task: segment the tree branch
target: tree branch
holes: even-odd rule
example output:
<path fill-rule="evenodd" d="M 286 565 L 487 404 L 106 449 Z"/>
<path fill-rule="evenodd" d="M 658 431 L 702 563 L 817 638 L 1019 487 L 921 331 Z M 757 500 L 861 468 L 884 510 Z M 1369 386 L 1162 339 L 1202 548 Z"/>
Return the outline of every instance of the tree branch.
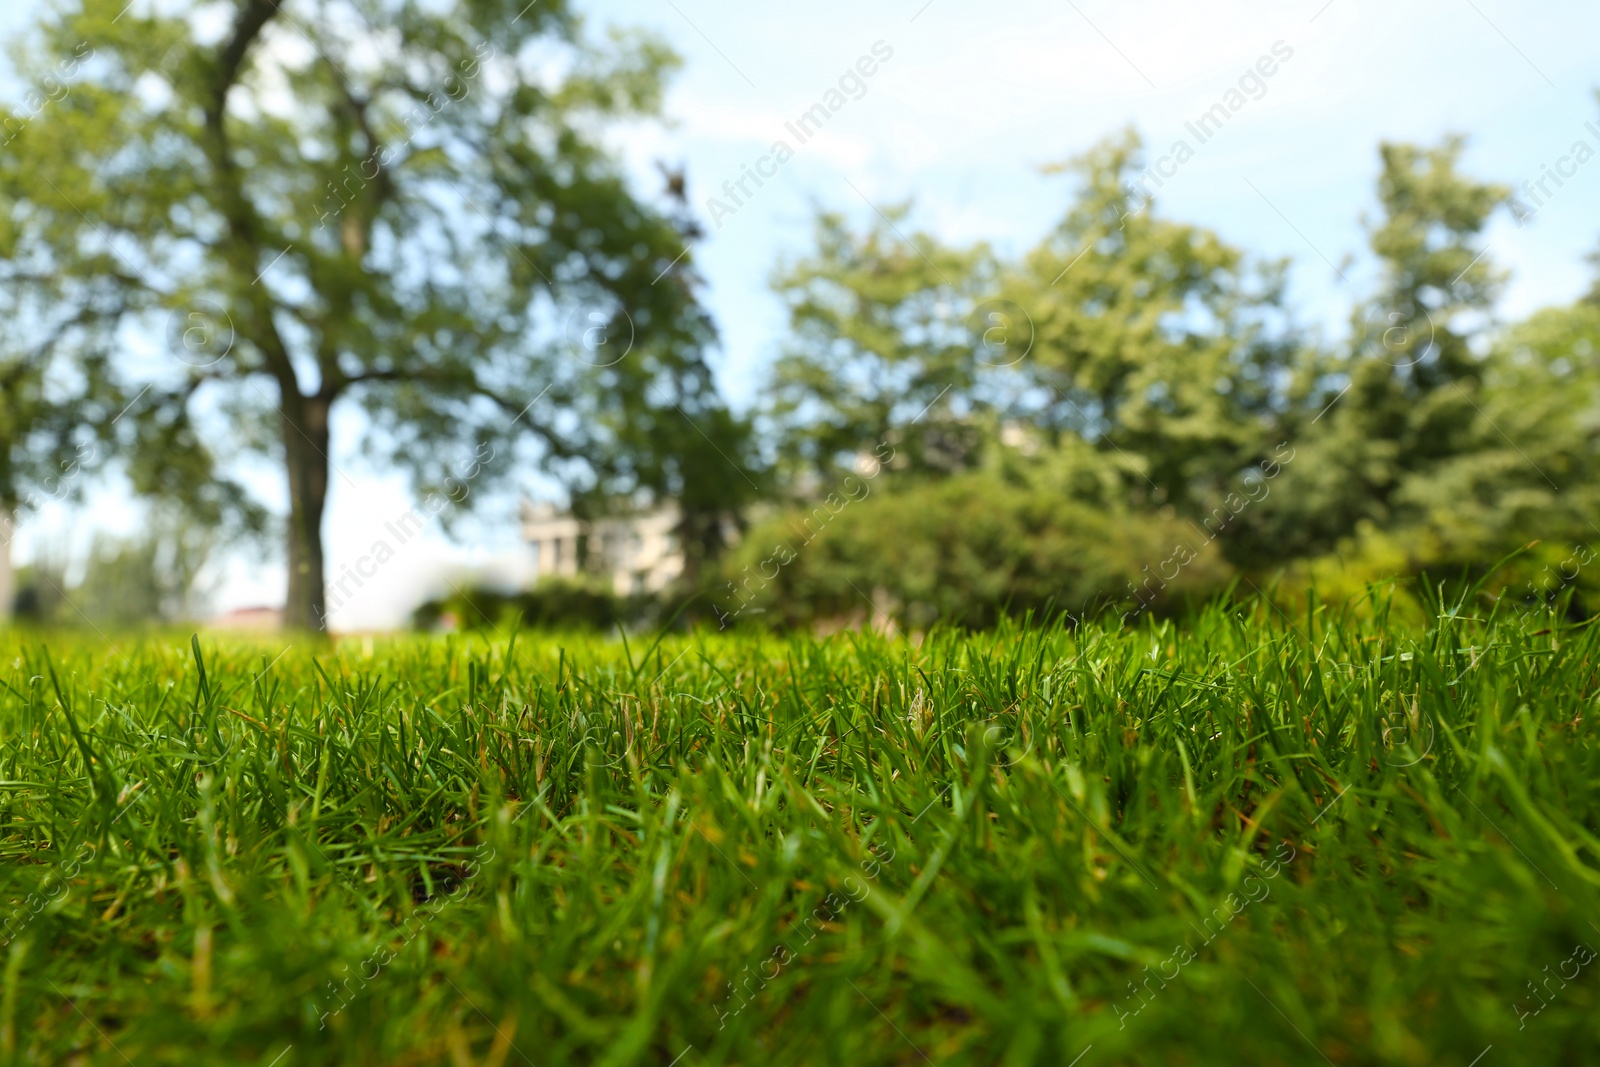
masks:
<path fill-rule="evenodd" d="M 237 165 L 233 158 L 225 124 L 227 98 L 238 79 L 245 58 L 271 17 L 278 12 L 277 0 L 246 0 L 235 22 L 232 33 L 217 56 L 209 100 L 205 104 L 206 151 L 221 193 L 222 210 L 228 226 L 226 255 L 237 278 L 251 278 L 260 254 L 262 224 L 244 192 Z M 289 352 L 274 321 L 274 302 L 265 287 L 252 285 L 244 295 L 255 319 L 252 339 L 264 355 L 269 369 L 278 381 L 283 403 L 298 408 L 303 398 Z"/>

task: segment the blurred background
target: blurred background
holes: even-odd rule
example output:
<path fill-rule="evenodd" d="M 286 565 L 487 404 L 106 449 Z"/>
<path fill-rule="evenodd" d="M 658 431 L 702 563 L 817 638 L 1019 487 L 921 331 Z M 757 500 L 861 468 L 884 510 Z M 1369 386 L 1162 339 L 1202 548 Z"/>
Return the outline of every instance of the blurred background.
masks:
<path fill-rule="evenodd" d="M 661 624 L 924 627 L 941 618 L 984 626 L 1000 612 L 1166 614 L 1211 595 L 1342 598 L 1377 580 L 1472 581 L 1526 601 L 1564 596 L 1579 615 L 1594 577 L 1600 215 L 1593 5 L 1299 3 L 987 5 L 955 1 L 809 6 L 803 16 L 698 0 L 662 3 L 15 1 L 0 14 L 10 59 L 0 71 L 0 423 L 11 576 L 0 599 L 31 624 L 115 628 L 155 623 L 329 629 Z"/>

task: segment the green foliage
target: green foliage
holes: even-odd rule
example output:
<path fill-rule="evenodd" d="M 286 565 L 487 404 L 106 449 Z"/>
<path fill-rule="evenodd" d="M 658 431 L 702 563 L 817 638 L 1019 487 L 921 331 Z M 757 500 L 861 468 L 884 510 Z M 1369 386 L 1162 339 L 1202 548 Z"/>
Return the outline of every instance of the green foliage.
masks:
<path fill-rule="evenodd" d="M 847 477 L 838 490 L 808 507 L 790 509 L 753 528 L 724 568 L 729 578 L 723 589 L 712 591 L 717 616 L 730 622 L 841 623 L 882 612 L 920 629 L 941 618 L 972 627 L 992 626 L 1004 613 L 1081 618 L 1107 611 L 1132 619 L 1147 610 L 1169 612 L 1189 599 L 1204 599 L 1224 588 L 1232 571 L 1202 529 L 1171 515 L 1085 504 L 1049 487 L 984 471 L 875 494 L 863 478 Z"/>
<path fill-rule="evenodd" d="M 1158 218 L 1148 202 L 1136 202 L 1128 184 L 1139 169 L 1139 140 L 1131 132 L 1065 165 L 1081 184 L 1062 223 L 1017 263 L 1000 261 L 984 247 L 948 250 L 926 235 L 901 236 L 902 209 L 856 236 L 837 215 L 820 217 L 816 253 L 778 275 L 775 284 L 790 306 L 795 343 L 775 370 L 773 413 L 783 455 L 803 457 L 811 469 L 830 474 L 839 461 L 888 441 L 897 451 L 899 469 L 945 475 L 981 466 L 1008 427 L 1027 426 L 1053 446 L 1070 439 L 1090 442 L 1121 482 L 1119 497 L 1201 514 L 1229 480 L 1276 444 L 1274 414 L 1294 352 L 1281 323 L 1282 264 L 1257 265 L 1209 231 Z"/>
<path fill-rule="evenodd" d="M 1583 303 L 1567 308 L 1545 309 L 1505 332 L 1477 367 L 1476 402 L 1469 406 L 1471 444 L 1406 476 L 1393 490 L 1391 516 L 1386 524 L 1363 518 L 1333 549 L 1290 564 L 1290 573 L 1333 597 L 1349 595 L 1368 583 L 1401 574 L 1426 575 L 1429 581 L 1460 580 L 1463 575 L 1489 576 L 1491 587 L 1531 600 L 1553 599 L 1570 589 L 1574 610 L 1583 616 L 1600 603 L 1600 574 L 1593 565 L 1600 536 L 1593 519 L 1600 511 L 1600 468 L 1595 447 L 1600 394 L 1600 307 Z M 1312 440 L 1313 456 L 1337 454 L 1337 442 Z M 1298 517 L 1294 512 L 1272 515 L 1272 523 L 1286 527 Z M 1526 550 L 1508 563 L 1502 558 L 1519 547 Z M 1314 464 L 1299 468 L 1314 474 Z M 1303 480 L 1294 491 L 1306 492 Z"/>
<path fill-rule="evenodd" d="M 108 436 L 125 401 L 112 372 L 108 352 L 92 343 L 83 322 L 56 314 L 46 300 L 21 288 L 0 287 L 0 551 L 9 555 L 15 521 L 51 502 L 79 500 L 87 482 L 110 456 Z"/>
<path fill-rule="evenodd" d="M 819 218 L 817 251 L 775 279 L 790 308 L 796 343 L 776 367 L 771 415 L 782 455 L 797 458 L 788 513 L 756 531 L 725 567 L 717 611 L 787 621 L 859 615 L 869 604 L 920 627 L 936 616 L 986 626 L 1003 610 L 1079 613 L 1108 609 L 1131 616 L 1221 590 L 1242 555 L 1229 543 L 1244 527 L 1228 519 L 1229 538 L 1218 541 L 1201 529 L 1282 446 L 1290 382 L 1301 354 L 1280 305 L 1284 264 L 1255 264 L 1212 232 L 1164 219 L 1130 187 L 1141 157 L 1138 138 L 1130 133 L 1064 165 L 1080 183 L 1065 217 L 1038 247 L 1010 263 L 984 248 L 946 249 L 925 235 L 903 236 L 904 209 L 854 235 L 837 215 Z M 790 544 L 830 487 L 855 476 L 840 469 L 854 457 L 856 470 L 885 468 L 881 492 L 829 526 L 802 533 L 803 551 Z"/>
<path fill-rule="evenodd" d="M 20 116 L 0 173 L 6 207 L 0 288 L 48 277 L 53 301 L 103 348 L 129 327 L 169 338 L 174 356 L 127 422 L 138 439 L 130 470 L 139 489 L 170 495 L 213 484 L 209 456 L 261 451 L 283 458 L 289 491 L 289 620 L 319 628 L 323 602 L 321 527 L 335 404 L 362 404 L 372 425 L 361 444 L 374 457 L 406 470 L 423 493 L 450 484 L 463 460 L 495 448 L 502 459 L 478 472 L 487 481 L 537 461 L 583 496 L 679 494 L 696 514 L 727 511 L 746 495 L 741 481 L 703 473 L 744 454 L 743 424 L 724 410 L 703 357 L 715 334 L 697 300 L 684 227 L 629 188 L 601 140 L 607 124 L 652 113 L 675 58 L 660 43 L 632 34 L 593 43 L 566 2 L 358 3 L 328 0 L 283 7 L 271 0 L 129 9 L 111 0 L 63 0 L 39 26 L 21 68 L 35 82 L 64 70 L 66 91 L 40 115 Z M 241 431 L 187 451 L 201 467 L 167 462 L 167 446 L 194 441 L 205 404 L 236 416 Z M 220 16 L 220 36 L 199 12 Z"/>
<path fill-rule="evenodd" d="M 1594 302 L 1547 310 L 1504 330 L 1491 317 L 1503 277 L 1482 245 L 1483 228 L 1508 191 L 1460 172 L 1461 138 L 1430 148 L 1385 144 L 1370 246 L 1381 267 L 1379 290 L 1352 310 L 1350 340 L 1329 349 L 1305 341 L 1282 307 L 1283 263 L 1255 263 L 1208 231 L 1166 219 L 1131 183 L 1140 163 L 1139 139 L 1128 133 L 1067 164 L 1080 183 L 1064 219 L 1039 246 L 1011 264 L 980 247 L 951 251 L 925 236 L 901 237 L 904 211 L 855 235 L 836 215 L 820 218 L 816 253 L 777 279 L 800 342 L 778 365 L 771 412 L 784 453 L 805 458 L 782 517 L 724 568 L 721 611 L 788 621 L 859 613 L 867 601 L 918 626 L 932 613 L 986 623 L 1002 605 L 1036 609 L 1125 601 L 1128 583 L 1171 567 L 1171 530 L 1205 529 L 1218 563 L 1138 598 L 1144 602 L 1218 589 L 1230 574 L 1254 584 L 1286 570 L 1294 597 L 1315 585 L 1347 596 L 1396 573 L 1452 581 L 1483 576 L 1514 551 L 1539 543 L 1492 579 L 1531 598 L 1589 586 L 1591 576 L 1549 579 L 1599 538 L 1600 322 Z M 786 523 L 791 526 L 873 453 L 892 455 L 876 493 L 768 578 Z"/>
<path fill-rule="evenodd" d="M 65 561 L 50 553 L 45 553 L 15 571 L 15 592 L 12 610 L 17 621 L 34 626 L 76 625 L 80 620 L 67 601 L 68 582 Z"/>
<path fill-rule="evenodd" d="M 204 525 L 183 509 L 171 507 L 150 512 L 141 531 L 128 537 L 97 532 L 91 542 L 81 578 L 70 583 L 64 558 L 46 547 L 44 556 L 18 572 L 16 614 L 24 622 L 38 626 L 91 629 L 101 634 L 130 630 L 141 626 L 192 621 L 205 615 L 207 589 L 202 574 L 219 543 L 218 531 Z"/>
<path fill-rule="evenodd" d="M 1132 134 L 1106 142 L 1067 166 L 1081 178 L 1078 194 L 1062 222 L 1013 272 L 1009 293 L 1034 321 L 1034 347 L 1024 365 L 1051 397 L 1034 421 L 1056 433 L 1086 440 L 1108 458 L 1131 462 L 1122 475 L 1125 498 L 1150 506 L 1171 505 L 1187 516 L 1206 513 L 1241 471 L 1261 461 L 1279 440 L 1284 381 L 1298 354 L 1281 309 L 1284 263 L 1255 264 L 1211 231 L 1161 218 L 1150 199 L 1136 199 L 1130 182 L 1140 169 L 1140 141 Z"/>
<path fill-rule="evenodd" d="M 1405 528 L 1421 520 L 1433 489 L 1459 465 L 1495 470 L 1495 480 L 1522 486 L 1539 475 L 1525 463 L 1508 465 L 1503 456 L 1509 441 L 1484 407 L 1503 407 L 1513 396 L 1503 391 L 1509 382 L 1486 382 L 1485 346 L 1493 298 L 1501 279 L 1485 251 L 1475 246 L 1492 210 L 1506 199 L 1505 187 L 1474 181 L 1456 170 L 1463 142 L 1452 138 L 1434 150 L 1384 144 L 1378 192 L 1385 214 L 1371 232 L 1371 244 L 1383 267 L 1382 289 L 1373 299 L 1353 310 L 1349 348 L 1334 358 L 1313 356 L 1301 370 L 1306 399 L 1291 416 L 1292 429 L 1305 454 L 1274 503 L 1261 511 L 1249 552 L 1265 561 L 1279 561 L 1326 552 L 1365 523 L 1379 529 Z"/>
<path fill-rule="evenodd" d="M 873 222 L 865 233 L 854 235 L 841 215 L 824 213 L 816 220 L 816 253 L 780 269 L 773 283 L 789 307 L 791 336 L 774 369 L 769 412 L 779 435 L 781 455 L 790 477 L 831 476 L 839 462 L 891 440 L 904 470 L 949 473 L 965 469 L 978 458 L 983 400 L 976 392 L 984 369 L 974 360 L 970 336 L 961 318 L 992 289 L 994 264 L 986 249 L 952 250 L 922 232 L 906 238 L 899 229 L 910 211 L 899 206 Z"/>
<path fill-rule="evenodd" d="M 195 620 L 205 614 L 205 590 L 201 585 L 201 574 L 217 546 L 217 531 L 201 525 L 182 512 L 166 511 L 151 515 L 140 534 L 123 538 L 98 535 L 92 543 L 83 580 L 69 591 L 70 600 L 85 623 L 112 629 L 124 629 L 151 623 L 175 623 Z"/>
<path fill-rule="evenodd" d="M 345 641 L 341 645 L 58 641 L 48 651 L 13 634 L 0 652 L 1 896 L 0 1054 L 15 1062 L 105 1064 L 607 1063 L 616 1064 L 1048 1064 L 1086 1063 L 1469 1063 L 1486 1049 L 1504 1063 L 1583 1063 L 1600 1036 L 1593 952 L 1600 874 L 1593 672 L 1600 632 L 1475 598 L 1405 627 L 1373 604 L 1369 622 L 1315 607 L 1291 622 L 1263 604 L 1171 625 L 930 631 L 918 645 L 854 632 L 823 640 L 696 632 L 644 647 L 596 637 Z"/>
<path fill-rule="evenodd" d="M 506 636 L 519 629 L 614 632 L 620 624 L 635 625 L 652 615 L 653 601 L 642 597 L 617 597 L 608 584 L 595 579 L 545 578 L 529 590 L 513 593 L 482 587 L 459 590 L 448 597 L 425 602 L 413 613 L 413 625 L 421 631 L 446 628 L 446 614 L 453 629 Z"/>

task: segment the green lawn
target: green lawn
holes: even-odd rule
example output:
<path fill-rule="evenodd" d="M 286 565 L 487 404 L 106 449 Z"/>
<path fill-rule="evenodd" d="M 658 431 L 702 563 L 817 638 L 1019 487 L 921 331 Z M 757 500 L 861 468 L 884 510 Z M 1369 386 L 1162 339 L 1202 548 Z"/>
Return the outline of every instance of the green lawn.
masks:
<path fill-rule="evenodd" d="M 1599 1060 L 1600 753 L 1595 747 L 1596 631 L 1484 607 L 1417 625 L 1313 610 L 1292 619 L 1261 605 L 1245 617 L 1215 609 L 1184 625 L 931 634 L 919 642 L 847 633 L 826 640 L 705 634 L 621 641 L 579 637 L 411 638 L 323 647 L 202 637 L 105 642 L 91 634 L 0 637 L 0 771 L 6 908 L 0 1063 L 185 1064 L 852 1064 L 1557 1064 Z"/>

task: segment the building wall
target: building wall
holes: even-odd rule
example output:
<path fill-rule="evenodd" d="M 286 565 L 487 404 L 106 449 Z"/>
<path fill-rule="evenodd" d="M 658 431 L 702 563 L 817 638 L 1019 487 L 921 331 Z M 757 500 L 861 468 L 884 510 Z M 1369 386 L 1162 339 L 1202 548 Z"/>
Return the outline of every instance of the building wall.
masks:
<path fill-rule="evenodd" d="M 587 563 L 585 570 L 608 580 L 617 596 L 659 593 L 684 572 L 684 557 L 675 532 L 680 517 L 677 507 L 669 505 L 627 516 L 610 517 L 588 525 L 548 504 L 525 504 L 523 509 L 523 537 L 535 547 L 537 578 L 578 576 L 579 538 L 587 539 Z"/>

